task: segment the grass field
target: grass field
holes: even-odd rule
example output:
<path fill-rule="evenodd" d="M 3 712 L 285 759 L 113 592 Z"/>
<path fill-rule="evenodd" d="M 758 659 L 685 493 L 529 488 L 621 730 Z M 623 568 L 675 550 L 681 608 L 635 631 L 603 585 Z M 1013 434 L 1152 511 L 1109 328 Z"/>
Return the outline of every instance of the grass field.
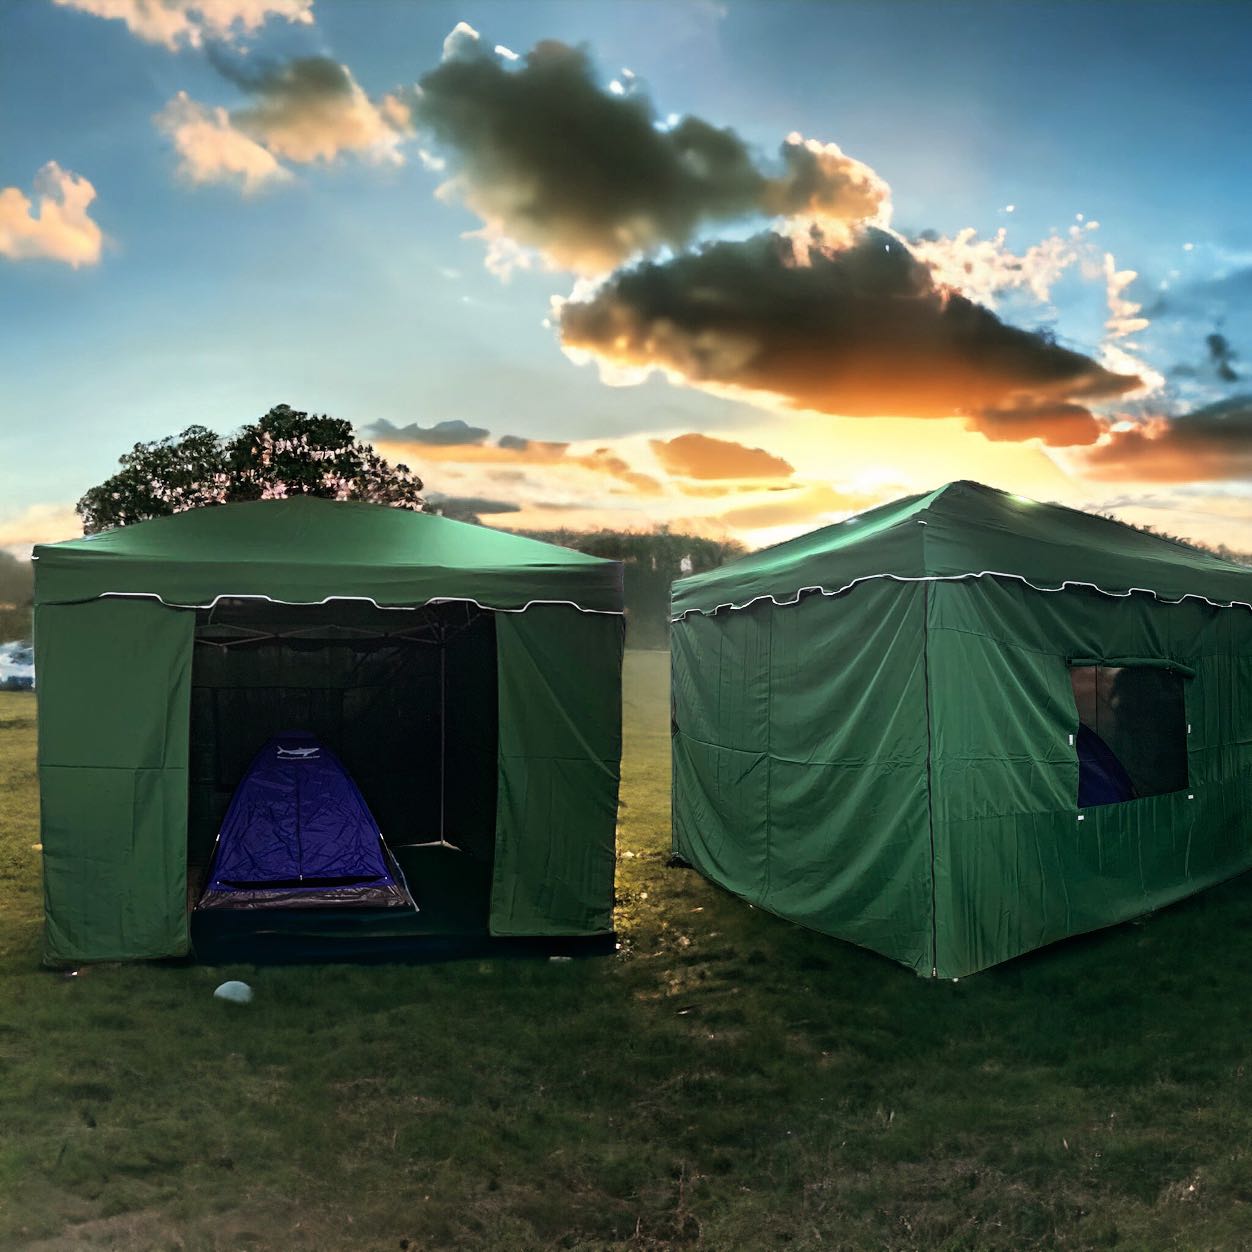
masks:
<path fill-rule="evenodd" d="M 627 656 L 626 741 L 618 875 L 620 954 L 571 962 L 491 959 L 423 966 L 207 967 L 169 965 L 89 967 L 73 978 L 41 969 L 33 697 L 0 693 L 0 1248 L 380 1249 L 1252 1248 L 1252 882 L 1245 878 L 1136 924 L 1060 945 L 956 984 L 931 984 L 877 957 L 785 924 L 722 894 L 689 871 L 667 869 L 669 783 L 665 656 L 635 652 Z M 211 999 L 212 988 L 226 976 L 247 978 L 257 999 L 244 1009 Z"/>

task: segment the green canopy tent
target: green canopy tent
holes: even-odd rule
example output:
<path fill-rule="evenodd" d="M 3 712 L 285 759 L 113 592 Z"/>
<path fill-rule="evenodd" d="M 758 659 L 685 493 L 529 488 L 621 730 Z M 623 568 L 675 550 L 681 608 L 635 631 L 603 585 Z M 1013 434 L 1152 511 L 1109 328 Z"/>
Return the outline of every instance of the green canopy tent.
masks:
<path fill-rule="evenodd" d="M 899 501 L 673 585 L 673 850 L 712 880 L 777 915 L 880 952 L 927 976 L 960 977 L 1064 937 L 1116 923 L 1183 897 L 1252 867 L 1252 571 L 1190 547 L 1091 515 L 962 482 Z"/>
<path fill-rule="evenodd" d="M 504 936 L 584 936 L 610 933 L 620 752 L 621 566 L 525 538 L 412 511 L 302 497 L 199 509 L 36 549 L 35 624 L 47 958 L 61 962 L 164 957 L 189 950 L 188 891 L 209 861 L 217 828 L 254 752 L 272 736 L 293 730 L 313 732 L 346 764 L 402 864 L 421 909 L 414 926 Z"/>

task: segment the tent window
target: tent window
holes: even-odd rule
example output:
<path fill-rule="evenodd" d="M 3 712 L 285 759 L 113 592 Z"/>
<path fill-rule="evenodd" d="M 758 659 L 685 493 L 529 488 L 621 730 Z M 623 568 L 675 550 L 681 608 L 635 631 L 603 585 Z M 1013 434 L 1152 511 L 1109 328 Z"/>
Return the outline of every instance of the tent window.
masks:
<path fill-rule="evenodd" d="M 1079 807 L 1087 807 L 1184 790 L 1188 786 L 1187 733 L 1183 674 L 1167 668 L 1143 665 L 1108 666 L 1082 665 L 1069 669 L 1079 722 L 1076 745 L 1079 761 Z"/>

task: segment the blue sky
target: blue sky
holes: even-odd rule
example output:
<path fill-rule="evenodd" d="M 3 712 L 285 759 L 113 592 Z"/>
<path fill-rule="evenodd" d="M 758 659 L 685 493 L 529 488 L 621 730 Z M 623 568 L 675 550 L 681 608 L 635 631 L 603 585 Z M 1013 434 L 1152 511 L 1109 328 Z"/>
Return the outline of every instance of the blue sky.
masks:
<path fill-rule="evenodd" d="M 975 477 L 1044 497 L 1107 506 L 1173 531 L 1252 546 L 1247 360 L 1252 354 L 1252 167 L 1241 155 L 1252 112 L 1246 80 L 1252 13 L 1244 4 L 1128 4 L 432 3 L 278 0 L 258 30 L 212 26 L 203 15 L 248 9 L 242 0 L 210 0 L 186 17 L 177 0 L 165 43 L 139 23 L 95 17 L 100 0 L 9 0 L 0 22 L 0 194 L 37 200 L 36 179 L 49 162 L 95 189 L 86 213 L 103 234 L 98 257 L 68 261 L 51 235 L 0 236 L 0 543 L 16 547 L 72 529 L 71 504 L 131 445 L 200 422 L 225 432 L 280 402 L 346 417 L 370 435 L 419 428 L 388 441 L 438 492 L 500 498 L 503 524 L 679 524 L 764 542 L 943 477 Z M 658 119 L 690 115 L 735 131 L 771 177 L 787 134 L 837 145 L 890 191 L 875 225 L 893 231 L 935 274 L 1009 327 L 1042 328 L 1109 375 L 1135 372 L 1142 385 L 1078 397 L 1098 422 L 1077 446 L 1041 442 L 1038 422 L 1006 438 L 954 400 L 953 416 L 919 415 L 887 384 L 880 414 L 857 393 L 852 414 L 828 388 L 779 393 L 768 371 L 695 378 L 675 356 L 645 361 L 599 343 L 580 356 L 549 302 L 570 295 L 621 311 L 616 275 L 642 259 L 625 253 L 603 271 L 575 273 L 556 225 L 506 279 L 488 270 L 473 195 L 435 190 L 471 167 L 476 153 L 432 140 L 419 115 L 378 148 L 341 148 L 322 160 L 291 157 L 293 141 L 244 121 L 251 95 L 238 76 L 317 57 L 344 68 L 373 110 L 440 67 L 445 37 L 461 22 L 482 36 L 466 55 L 495 56 L 502 75 L 526 65 L 490 51 L 497 44 L 523 56 L 544 38 L 587 49 L 602 89 L 613 79 L 651 97 Z M 228 109 L 232 129 L 288 173 L 245 195 L 236 176 L 188 179 L 171 129 L 154 121 L 181 92 L 196 110 Z M 714 238 L 740 245 L 772 223 L 752 213 L 701 220 L 692 240 L 662 239 L 642 257 L 662 265 Z M 1004 263 L 1051 238 L 1069 261 L 1034 287 L 1006 280 Z M 420 429 L 455 419 L 491 432 L 487 441 L 435 455 Z M 572 445 L 537 459 L 486 452 L 502 434 Z M 1105 255 L 1113 272 L 1136 272 L 1118 289 L 1139 329 L 1111 331 Z M 1077 394 L 1018 392 L 984 405 L 986 413 L 1076 402 Z M 1004 228 L 986 274 L 961 277 L 974 245 Z M 738 448 L 783 460 L 791 473 L 756 472 Z M 835 231 L 823 246 L 835 257 L 856 243 Z"/>

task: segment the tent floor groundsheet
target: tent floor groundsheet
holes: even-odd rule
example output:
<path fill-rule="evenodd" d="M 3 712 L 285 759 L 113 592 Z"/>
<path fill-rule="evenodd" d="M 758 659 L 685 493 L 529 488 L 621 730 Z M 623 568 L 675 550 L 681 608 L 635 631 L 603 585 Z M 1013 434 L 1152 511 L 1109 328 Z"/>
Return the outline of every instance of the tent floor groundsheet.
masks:
<path fill-rule="evenodd" d="M 376 943 L 381 953 L 402 951 L 406 944 L 433 939 L 487 939 L 492 867 L 462 852 L 437 846 L 394 848 L 393 852 L 419 910 L 381 909 L 263 909 L 193 914 L 192 944 L 200 960 L 219 960 L 223 951 L 235 959 L 255 959 L 232 954 L 271 949 L 289 959 L 299 959 L 303 949 L 313 954 L 303 959 L 329 959 L 341 948 L 344 955 L 359 959 L 358 947 L 366 951 Z"/>
<path fill-rule="evenodd" d="M 194 913 L 191 921 L 194 956 L 201 964 L 287 964 L 347 961 L 357 963 L 401 962 L 420 963 L 477 956 L 484 958 L 606 955 L 615 952 L 616 935 L 574 936 L 495 937 L 487 927 L 492 868 L 464 854 L 437 847 L 394 850 L 420 911 L 389 909 L 255 910 Z"/>

